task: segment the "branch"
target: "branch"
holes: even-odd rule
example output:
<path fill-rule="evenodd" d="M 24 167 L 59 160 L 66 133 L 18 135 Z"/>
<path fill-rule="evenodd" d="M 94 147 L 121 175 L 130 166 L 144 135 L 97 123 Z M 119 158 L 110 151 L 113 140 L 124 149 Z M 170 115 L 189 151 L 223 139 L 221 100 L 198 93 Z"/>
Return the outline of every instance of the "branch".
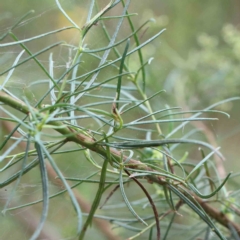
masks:
<path fill-rule="evenodd" d="M 106 149 L 100 145 L 92 138 L 76 131 L 76 130 L 66 125 L 62 122 L 58 121 L 52 121 L 46 123 L 50 125 L 58 132 L 66 137 L 68 141 L 71 141 L 81 145 L 91 150 L 92 151 L 96 152 L 105 158 L 108 157 Z M 204 211 L 216 221 L 221 224 L 229 230 L 234 227 L 240 237 L 240 225 L 232 221 L 224 214 L 207 203 L 197 196 L 191 192 L 191 195 L 195 200 L 204 210 Z M 120 163 L 121 161 L 128 160 L 128 165 L 127 163 L 128 168 L 142 170 L 150 172 L 155 172 L 154 170 L 138 160 L 132 159 L 129 160 L 127 156 L 123 156 L 123 160 L 120 151 L 110 148 L 111 155 L 113 159 L 114 159 Z M 0 101 L 18 110 L 23 113 L 28 114 L 30 112 L 28 107 L 22 100 L 17 100 L 3 92 L 0 92 Z M 167 186 L 168 183 L 166 178 L 161 176 L 153 175 L 148 175 L 144 177 L 148 180 L 149 184 L 150 183 L 154 182 L 158 184 Z M 37 113 L 35 114 L 43 118 L 44 118 L 45 114 L 40 112 L 35 108 L 31 107 L 31 111 Z M 182 187 L 177 189 L 185 194 Z M 174 186 L 177 187 L 177 185 Z"/>

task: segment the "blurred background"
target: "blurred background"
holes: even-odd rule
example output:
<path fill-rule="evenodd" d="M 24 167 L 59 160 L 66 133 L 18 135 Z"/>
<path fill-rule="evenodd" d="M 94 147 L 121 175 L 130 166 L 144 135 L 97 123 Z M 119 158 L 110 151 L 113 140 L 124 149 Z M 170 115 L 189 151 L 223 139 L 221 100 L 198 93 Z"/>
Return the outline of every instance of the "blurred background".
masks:
<path fill-rule="evenodd" d="M 132 18 L 136 28 L 149 19 L 154 19 L 140 34 L 141 41 L 146 40 L 161 29 L 166 28 L 165 32 L 149 45 L 143 48 L 144 60 L 154 58 L 147 70 L 147 93 L 150 95 L 159 90 L 163 89 L 167 90 L 152 102 L 154 110 L 167 106 L 180 107 L 184 110 L 200 110 L 222 100 L 240 95 L 240 14 L 240 1 L 236 0 L 203 1 L 175 0 L 152 0 L 146 1 L 132 0 L 129 12 L 139 14 Z M 14 30 L 19 39 L 23 39 L 69 25 L 70 24 L 57 8 L 54 1 L 44 0 L 40 1 L 24 0 L 0 1 L 0 35 L 4 34 L 14 22 L 31 9 L 36 11 L 22 25 Z M 195 127 L 203 130 L 207 139 L 214 145 L 221 146 L 221 150 L 227 160 L 221 164 L 223 175 L 231 171 L 237 173 L 239 169 L 240 123 L 240 101 L 230 101 L 216 106 L 215 110 L 225 111 L 231 116 L 230 120 L 226 116 L 210 113 L 205 116 L 219 118 L 218 122 L 204 123 L 196 123 Z M 48 226 L 52 230 L 46 230 L 58 239 L 68 239 L 69 236 L 73 236 L 76 230 L 76 217 L 67 196 L 63 195 L 51 201 L 51 209 L 48 220 Z M 28 215 L 28 211 L 36 217 L 34 221 L 38 221 L 37 214 L 42 204 L 30 207 L 7 212 L 5 216 L 0 215 L 0 239 L 28 239 L 30 230 L 30 222 L 24 223 L 22 219 L 17 217 L 21 214 L 25 214 L 26 218 L 34 218 Z M 38 94 L 31 83 L 42 77 L 37 67 L 30 62 L 16 70 L 13 78 L 8 85 L 14 92 L 28 96 L 33 103 Z M 38 168 L 26 175 L 21 186 L 14 198 L 13 205 L 18 205 L 41 198 L 41 189 Z M 56 161 L 62 168 L 66 176 L 87 177 L 89 172 L 96 170 L 82 158 L 72 152 L 73 163 L 66 162 L 65 156 L 56 156 Z M 36 52 L 50 44 L 63 39 L 70 44 L 77 45 L 79 36 L 74 30 L 51 35 L 45 40 L 38 40 L 27 43 L 30 50 Z M 61 2 L 65 10 L 81 27 L 85 22 L 90 1 L 65 0 Z M 10 66 L 21 50 L 19 46 L 0 48 L 0 72 Z M 55 71 L 56 76 L 62 74 L 62 67 L 66 66 L 69 52 L 65 49 L 52 50 L 59 67 Z M 96 26 L 95 32 L 89 32 L 89 43 L 92 48 L 106 45 L 106 37 L 99 35 L 101 26 Z M 92 198 L 92 190 L 97 189 L 95 184 L 86 184 L 77 188 L 87 202 L 91 202 Z M 117 208 L 121 211 L 121 195 L 116 192 L 106 208 L 113 215 Z M 107 239 L 106 235 L 100 234 L 98 228 L 92 228 L 85 239 Z M 1 190 L 0 200 L 2 210 L 10 192 L 11 185 Z M 118 37 L 119 41 L 129 33 L 129 28 L 125 22 Z M 239 177 L 234 177 L 228 187 L 228 191 L 235 190 L 238 185 Z M 129 232 L 119 227 L 113 231 L 120 234 L 123 238 L 129 236 Z M 47 66 L 49 61 L 49 52 L 40 56 L 41 62 Z M 115 20 L 108 20 L 106 24 L 110 32 L 114 32 Z M 129 62 L 133 70 L 136 63 L 134 55 Z M 9 129 L 2 127 L 1 134 L 2 140 Z M 100 8 L 105 6 L 108 1 L 98 0 Z M 119 14 L 118 8 L 111 10 L 108 15 Z M 126 208 L 120 217 L 130 217 Z M 151 212 L 151 208 L 147 210 L 140 209 L 138 211 L 147 211 Z M 113 206 L 111 211 L 111 203 L 118 203 Z M 55 184 L 52 190 L 57 192 Z M 143 198 L 142 194 L 137 199 Z M 0 76 L 0 82 L 4 78 Z M 6 177 L 2 176 L 1 181 Z M 78 173 L 75 169 L 80 169 Z M 133 201 L 136 197 L 132 196 Z"/>

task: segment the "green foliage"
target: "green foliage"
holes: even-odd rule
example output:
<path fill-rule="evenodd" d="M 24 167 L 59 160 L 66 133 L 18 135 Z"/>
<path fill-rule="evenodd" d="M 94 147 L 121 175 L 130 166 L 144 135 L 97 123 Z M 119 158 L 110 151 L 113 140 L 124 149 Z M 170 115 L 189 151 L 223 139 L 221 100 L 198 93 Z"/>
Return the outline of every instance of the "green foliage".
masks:
<path fill-rule="evenodd" d="M 153 95 L 148 93 L 149 73 L 154 55 L 145 57 L 144 50 L 162 36 L 166 29 L 158 29 L 151 35 L 144 33 L 151 20 L 143 21 L 137 27 L 134 22 L 137 16 L 129 11 L 129 5 L 131 1 L 113 0 L 106 5 L 94 0 L 82 3 L 80 9 L 84 7 L 86 15 L 81 24 L 56 0 L 57 9 L 70 25 L 35 34 L 35 36 L 19 37 L 15 30 L 30 22 L 33 11 L 29 12 L 4 32 L 1 38 L 0 47 L 10 52 L 14 48 L 20 49 L 18 55 L 11 59 L 5 55 L 0 59 L 6 63 L 1 65 L 0 96 L 2 119 L 6 131 L 0 146 L 1 152 L 1 188 L 10 187 L 2 212 L 6 215 L 11 211 L 14 215 L 18 209 L 29 207 L 33 209 L 41 209 L 40 223 L 28 232 L 16 230 L 31 239 L 37 239 L 49 233 L 46 229 L 47 220 L 57 225 L 58 238 L 86 239 L 96 238 L 96 228 L 89 230 L 92 223 L 98 224 L 97 218 L 109 221 L 107 226 L 98 226 L 98 230 L 110 239 L 124 238 L 133 239 L 173 239 L 178 233 L 178 238 L 186 239 L 185 231 L 188 227 L 188 237 L 209 238 L 209 232 L 217 239 L 238 239 L 240 228 L 232 219 L 239 214 L 235 209 L 238 207 L 237 195 L 228 193 L 225 184 L 232 178 L 230 173 L 225 176 L 219 174 L 220 160 L 224 160 L 222 153 L 205 138 L 206 132 L 201 132 L 194 122 L 213 122 L 219 119 L 206 114 L 217 114 L 229 117 L 227 113 L 215 109 L 217 106 L 238 100 L 236 96 L 213 104 L 201 110 L 181 111 L 176 107 L 159 104 L 158 97 L 163 95 L 162 85 L 155 84 Z M 191 90 L 193 85 L 197 85 L 200 96 L 207 91 L 213 91 L 215 78 L 228 75 L 233 78 L 233 93 L 236 87 L 237 67 L 239 56 L 235 53 L 239 48 L 239 31 L 229 24 L 223 28 L 223 48 L 217 48 L 221 41 L 206 34 L 199 35 L 200 49 L 192 51 L 185 62 L 165 43 L 165 54 L 176 66 L 173 71 L 178 81 L 167 82 L 166 87 L 175 89 L 176 98 L 181 97 L 183 80 Z M 41 193 L 30 197 L 18 194 L 21 184 L 29 184 L 33 182 L 40 182 Z M 84 207 L 82 195 L 89 199 L 90 207 Z M 76 41 L 67 41 L 69 34 L 76 34 Z M 210 85 L 204 83 L 210 74 Z M 32 50 L 34 43 L 41 46 L 41 50 L 37 47 Z M 162 18 L 162 24 L 166 24 L 168 18 Z M 27 87 L 28 91 L 24 92 L 22 85 Z M 89 187 L 93 182 L 98 187 Z M 213 95 L 213 100 L 219 100 L 217 96 Z M 231 97 L 223 92 L 221 96 Z M 18 86 L 18 91 L 14 90 L 14 85 Z M 68 223 L 62 224 L 66 217 Z M 57 216 L 56 211 L 62 212 Z M 10 122 L 15 124 L 11 127 Z"/>
<path fill-rule="evenodd" d="M 226 98 L 238 94 L 239 84 L 238 78 L 239 74 L 239 59 L 240 33 L 238 29 L 231 24 L 227 24 L 222 29 L 222 33 L 220 37 L 215 37 L 205 33 L 199 34 L 197 40 L 199 47 L 195 49 L 190 49 L 189 53 L 186 59 L 182 58 L 168 46 L 166 44 L 166 57 L 174 64 L 175 68 L 169 76 L 168 82 L 166 82 L 166 87 L 170 88 L 179 89 L 176 91 L 181 91 L 181 86 L 182 84 L 186 85 L 195 92 L 195 98 L 199 99 L 203 96 L 211 96 L 211 98 L 207 97 L 208 103 L 213 103 L 222 99 L 220 98 Z M 193 96 L 193 92 L 184 91 L 185 99 L 188 100 Z M 214 90 L 218 88 L 218 92 Z M 179 79 L 176 81 L 173 79 Z"/>

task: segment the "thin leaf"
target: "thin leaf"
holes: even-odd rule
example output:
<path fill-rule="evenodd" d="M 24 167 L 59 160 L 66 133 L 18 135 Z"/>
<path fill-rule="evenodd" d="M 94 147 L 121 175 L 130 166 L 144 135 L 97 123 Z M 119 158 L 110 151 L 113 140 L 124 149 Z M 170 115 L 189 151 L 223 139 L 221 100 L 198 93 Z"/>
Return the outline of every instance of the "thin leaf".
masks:
<path fill-rule="evenodd" d="M 203 159 L 196 165 L 188 175 L 186 178 L 186 182 L 194 172 L 204 165 L 204 164 L 208 159 L 209 161 L 209 158 L 216 152 L 214 151 L 218 151 L 220 148 L 219 146 L 216 150 L 211 152 Z"/>
<path fill-rule="evenodd" d="M 118 102 L 120 99 L 121 90 L 122 80 L 122 74 L 124 66 L 124 63 L 129 46 L 130 40 L 131 39 L 128 39 L 126 45 L 125 49 L 124 50 L 121 63 L 120 62 L 119 74 L 117 86 L 115 101 L 116 99 L 116 108 L 119 109 L 119 105 Z"/>
<path fill-rule="evenodd" d="M 144 67 L 142 69 L 142 89 L 144 93 L 145 91 L 145 78 L 146 76 Z M 140 65 L 143 66 L 144 66 L 142 53 L 141 50 L 141 48 L 138 49 L 138 54 L 140 62 Z M 135 32 L 135 29 L 132 21 L 130 17 L 128 15 L 128 21 L 132 32 Z M 140 44 L 137 34 L 135 33 L 134 35 L 134 39 L 136 43 L 137 48 Z M 123 5 L 124 7 L 125 5 L 125 4 L 123 0 L 121 0 L 121 1 Z M 128 14 L 128 10 L 126 13 Z"/>
<path fill-rule="evenodd" d="M 34 240 L 37 239 L 43 227 L 46 220 L 48 214 L 49 200 L 49 199 L 48 180 L 46 167 L 42 150 L 41 145 L 37 142 L 40 140 L 36 139 L 35 147 L 38 155 L 40 169 L 42 185 L 43 199 L 42 215 L 41 218 L 40 222 L 34 233 L 31 237 L 30 240 Z"/>
<path fill-rule="evenodd" d="M 79 238 L 79 240 L 83 240 L 87 229 L 89 225 L 91 225 L 92 220 L 96 211 L 98 207 L 102 196 L 105 183 L 107 170 L 108 161 L 111 160 L 106 158 L 104 161 L 102 168 L 100 179 L 99 186 L 98 190 L 96 194 L 87 219 L 84 225 L 80 235 Z"/>
<path fill-rule="evenodd" d="M 78 219 L 78 231 L 77 229 L 78 235 L 81 231 L 82 225 L 82 213 L 79 205 L 70 187 L 64 178 L 64 177 L 57 165 L 55 163 L 49 152 L 47 150 L 41 143 L 39 143 L 43 152 L 44 152 L 50 163 L 53 168 L 63 183 L 67 190 L 73 205 L 77 213 Z"/>
<path fill-rule="evenodd" d="M 193 202 L 188 198 L 180 191 L 175 187 L 172 185 L 168 185 L 169 188 L 184 202 L 204 221 L 208 224 L 211 229 L 214 230 L 214 231 L 221 240 L 226 240 L 226 238 L 222 235 L 218 229 L 210 219 L 206 213 L 202 211 L 204 210 L 202 209 L 201 209 L 197 206 L 196 206 L 194 202 Z"/>
<path fill-rule="evenodd" d="M 125 193 L 123 183 L 122 171 L 124 170 L 120 169 L 119 178 L 119 184 L 122 196 L 125 203 L 129 210 L 133 215 L 134 216 L 141 222 L 145 225 L 148 226 L 148 225 L 135 211 L 132 207 L 131 204 L 128 199 Z"/>
<path fill-rule="evenodd" d="M 230 172 L 221 184 L 216 190 L 211 193 L 207 195 L 204 195 L 199 192 L 194 186 L 193 184 L 189 183 L 188 184 L 188 185 L 195 194 L 204 199 L 207 199 L 213 196 L 219 191 L 221 190 L 221 189 L 225 184 L 231 175 L 231 174 Z"/>
<path fill-rule="evenodd" d="M 228 102 L 240 100 L 240 97 L 232 97 L 216 103 L 202 110 L 205 111 L 210 110 L 215 107 L 217 106 Z M 189 123 L 189 121 L 188 121 L 186 122 L 185 122 L 176 127 L 175 129 L 166 136 L 166 138 L 168 138 L 174 134 L 178 131 L 182 129 L 185 125 Z M 202 112 L 198 112 L 200 113 L 195 114 L 190 118 L 193 119 L 197 117 L 202 114 Z"/>
<path fill-rule="evenodd" d="M 172 224 L 176 215 L 176 213 L 174 213 L 172 217 L 168 223 L 168 225 L 163 238 L 162 240 L 166 240 L 168 236 L 168 234 L 172 227 Z"/>
<path fill-rule="evenodd" d="M 0 92 L 4 87 L 5 85 L 9 80 L 13 73 L 15 66 L 18 62 L 20 59 L 22 55 L 25 51 L 26 50 L 24 50 L 20 52 L 16 58 L 14 62 L 12 67 L 9 69 L 8 70 L 12 69 L 11 70 L 11 72 L 10 70 L 7 76 L 3 82 L 0 86 Z M 0 77 L 2 74 L 3 73 L 0 73 Z"/>
<path fill-rule="evenodd" d="M 165 123 L 176 122 L 193 121 L 210 121 L 219 120 L 216 118 L 193 118 L 195 119 L 189 118 L 183 118 L 181 119 L 175 119 L 159 120 L 151 120 L 147 121 L 135 122 L 135 121 L 130 123 L 124 124 L 124 128 L 125 127 L 131 126 L 144 124 L 161 123 Z"/>
<path fill-rule="evenodd" d="M 46 36 L 57 33 L 63 31 L 75 28 L 71 26 L 69 27 L 65 27 L 55 30 L 42 34 L 35 36 L 31 38 L 27 38 L 23 40 L 20 40 L 13 42 L 0 44 L 0 47 L 6 47 L 20 44 L 32 41 Z"/>
<path fill-rule="evenodd" d="M 78 29 L 80 29 L 78 25 L 72 20 L 64 10 L 60 4 L 58 0 L 55 0 L 56 3 L 59 9 L 63 14 L 69 21 L 70 22 L 71 22 L 74 27 Z"/>
<path fill-rule="evenodd" d="M 110 143 L 107 145 L 114 147 L 114 148 L 131 149 L 147 147 L 154 147 L 161 146 L 169 144 L 176 144 L 180 143 L 185 144 L 193 144 L 200 145 L 206 147 L 216 153 L 220 158 L 224 159 L 224 158 L 220 152 L 215 149 L 209 144 L 208 143 L 196 140 L 184 139 L 164 139 L 162 140 L 158 140 L 133 142 L 112 143 Z M 106 143 L 98 143 L 102 145 L 106 145 Z"/>

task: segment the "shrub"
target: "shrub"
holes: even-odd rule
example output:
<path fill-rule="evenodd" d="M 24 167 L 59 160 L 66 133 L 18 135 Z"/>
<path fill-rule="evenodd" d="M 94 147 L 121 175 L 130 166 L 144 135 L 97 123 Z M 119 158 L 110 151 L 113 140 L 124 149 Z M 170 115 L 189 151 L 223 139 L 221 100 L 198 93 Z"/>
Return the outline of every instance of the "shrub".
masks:
<path fill-rule="evenodd" d="M 0 48 L 13 49 L 18 45 L 22 50 L 10 66 L 6 55 L 1 58 L 6 62 L 1 68 L 1 89 L 0 96 L 3 127 L 6 135 L 1 144 L 2 179 L 1 187 L 9 193 L 4 204 L 3 213 L 12 212 L 15 219 L 20 216 L 22 224 L 25 215 L 33 213 L 24 212 L 16 213 L 17 209 L 29 207 L 33 210 L 38 203 L 42 203 L 40 223 L 36 225 L 33 220 L 27 219 L 24 232 L 18 229 L 13 237 L 32 234 L 30 239 L 46 238 L 51 239 L 76 237 L 83 239 L 86 233 L 92 238 L 97 238 L 96 232 L 89 233 L 88 229 L 93 221 L 107 239 L 129 238 L 169 239 L 178 236 L 185 240 L 187 236 L 209 238 L 212 232 L 214 238 L 224 239 L 232 237 L 238 239 L 240 227 L 232 218 L 237 214 L 235 195 L 228 194 L 224 186 L 230 175 L 224 177 L 218 173 L 221 166 L 219 159 L 224 159 L 218 148 L 208 143 L 199 129 L 189 123 L 201 121 L 213 121 L 217 119 L 203 116 L 208 113 L 227 114 L 213 109 L 220 104 L 239 99 L 233 98 L 214 104 L 202 110 L 185 112 L 173 107 L 157 105 L 152 107 L 152 100 L 156 103 L 159 95 L 165 93 L 156 82 L 156 93 L 147 94 L 146 85 L 148 74 L 147 69 L 151 67 L 152 58 L 145 60 L 141 50 L 162 35 L 164 29 L 144 40 L 140 39 L 150 19 L 136 28 L 132 20 L 136 15 L 128 12 L 129 1 L 113 0 L 100 9 L 94 1 L 83 5 L 88 7 L 85 23 L 79 26 L 56 0 L 56 5 L 71 26 L 62 28 L 19 40 L 15 32 L 18 27 L 29 22 L 30 11 L 14 24 L 1 38 Z M 75 30 L 79 39 L 77 43 L 58 41 L 56 35 L 61 32 L 67 40 L 69 32 Z M 24 188 L 22 194 L 18 194 L 22 186 L 36 185 L 41 178 L 42 196 L 38 193 Z M 57 232 L 47 228 L 46 220 L 57 225 Z M 35 41 L 38 46 L 47 45 L 34 53 L 31 48 Z M 48 55 L 48 66 L 42 59 Z M 71 205 L 75 212 L 69 210 Z M 184 128 L 186 133 L 181 133 Z M 87 198 L 90 204 L 82 196 Z"/>

